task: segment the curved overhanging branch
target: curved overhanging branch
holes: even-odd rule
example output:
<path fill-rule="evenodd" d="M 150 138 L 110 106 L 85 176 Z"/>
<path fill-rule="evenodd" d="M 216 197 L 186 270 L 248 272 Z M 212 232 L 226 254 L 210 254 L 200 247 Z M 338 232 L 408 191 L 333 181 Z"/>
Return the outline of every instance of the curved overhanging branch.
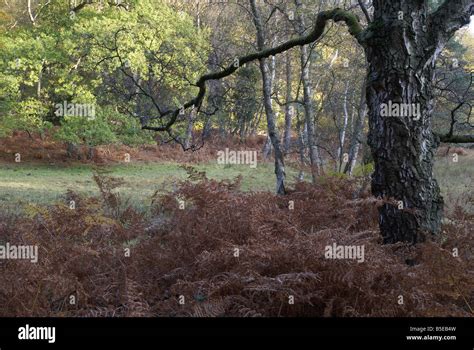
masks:
<path fill-rule="evenodd" d="M 71 7 L 71 11 L 76 13 L 80 11 L 88 5 L 99 4 L 103 5 L 102 1 L 86 0 L 84 0 L 76 6 L 72 8 Z M 128 10 L 129 6 L 125 3 L 123 3 L 120 1 L 114 0 L 116 1 L 110 0 L 108 2 L 109 6 L 114 6 L 123 8 L 127 10 Z"/>
<path fill-rule="evenodd" d="M 317 17 L 313 30 L 309 34 L 292 39 L 278 46 L 266 49 L 238 58 L 228 67 L 219 71 L 206 74 L 200 77 L 195 86 L 200 89 L 196 97 L 186 103 L 178 109 L 167 111 L 159 115 L 159 119 L 170 115 L 170 120 L 163 126 L 157 127 L 146 125 L 142 125 L 142 129 L 157 131 L 169 131 L 176 122 L 180 112 L 189 108 L 195 108 L 199 111 L 203 102 L 206 92 L 206 83 L 211 80 L 218 80 L 231 75 L 242 66 L 253 61 L 270 57 L 283 53 L 295 47 L 310 44 L 316 41 L 323 35 L 327 22 L 331 20 L 335 22 L 344 22 L 348 27 L 349 33 L 356 38 L 361 45 L 363 45 L 363 30 L 358 17 L 349 11 L 338 8 L 336 9 L 320 12 Z"/>

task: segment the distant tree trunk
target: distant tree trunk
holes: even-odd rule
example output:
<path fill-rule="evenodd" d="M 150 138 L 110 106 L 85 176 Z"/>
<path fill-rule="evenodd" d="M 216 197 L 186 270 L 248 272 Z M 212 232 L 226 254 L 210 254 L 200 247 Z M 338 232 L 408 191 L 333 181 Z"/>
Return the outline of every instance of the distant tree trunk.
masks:
<path fill-rule="evenodd" d="M 366 95 L 366 81 L 364 81 L 359 105 L 357 113 L 357 117 L 353 125 L 353 129 L 349 152 L 348 162 L 346 164 L 344 171 L 347 174 L 352 175 L 354 169 L 356 164 L 360 147 L 362 140 L 364 125 L 367 112 Z"/>
<path fill-rule="evenodd" d="M 210 108 L 215 110 L 215 114 L 209 117 L 206 123 L 205 132 L 205 136 L 212 130 L 213 124 L 213 120 L 218 123 L 218 131 L 221 138 L 225 137 L 226 129 L 224 123 L 224 118 L 220 118 L 220 112 L 223 108 L 223 97 L 224 91 L 223 84 L 221 80 L 213 80 L 209 82 L 209 89 L 208 104 Z M 219 68 L 218 61 L 218 54 L 214 50 L 209 57 L 209 69 L 213 71 Z"/>
<path fill-rule="evenodd" d="M 307 137 L 312 173 L 313 182 L 315 182 L 317 177 L 321 172 L 321 165 L 319 151 L 317 146 L 315 128 L 313 98 L 313 94 L 311 84 L 309 63 L 310 65 L 308 46 L 301 46 L 300 62 L 301 61 L 302 76 L 301 79 L 302 81 L 304 94 L 303 98 L 305 113 L 305 117 L 307 128 Z M 305 21 L 301 10 L 303 6 L 301 0 L 294 0 L 298 10 L 297 22 L 300 34 L 303 34 L 305 27 Z"/>
<path fill-rule="evenodd" d="M 258 110 L 256 118 L 253 118 L 250 128 L 250 132 L 248 133 L 252 136 L 254 136 L 257 134 L 257 130 L 260 124 L 264 108 L 263 104 L 259 104 L 261 105 L 256 109 Z"/>
<path fill-rule="evenodd" d="M 81 159 L 80 153 L 77 145 L 71 142 L 66 142 L 66 147 L 67 157 L 70 158 L 75 158 L 79 160 Z"/>
<path fill-rule="evenodd" d="M 225 139 L 226 136 L 228 132 L 226 128 L 226 124 L 224 119 L 222 118 L 221 117 L 218 121 L 219 131 L 219 135 L 221 139 Z"/>
<path fill-rule="evenodd" d="M 263 86 L 264 103 L 267 119 L 267 127 L 269 136 L 274 150 L 276 182 L 276 193 L 281 194 L 285 194 L 285 181 L 286 173 L 285 175 L 284 157 L 282 152 L 280 139 L 276 125 L 275 115 L 273 110 L 271 97 L 272 91 L 272 78 L 271 71 L 266 59 L 260 59 L 260 68 L 262 76 Z M 259 51 L 265 49 L 265 34 L 259 11 L 256 4 L 256 0 L 250 0 L 254 23 L 257 30 L 257 43 Z"/>
<path fill-rule="evenodd" d="M 43 73 L 45 61 L 44 58 L 41 63 L 41 66 L 38 74 L 37 91 L 37 98 L 40 99 L 41 97 L 42 85 Z"/>
<path fill-rule="evenodd" d="M 202 134 L 203 139 L 207 139 L 211 134 L 212 128 L 212 121 L 210 117 L 206 120 L 203 130 L 203 136 Z"/>
<path fill-rule="evenodd" d="M 241 141 L 245 140 L 246 136 L 246 128 L 245 115 L 241 114 L 238 123 L 239 136 Z"/>
<path fill-rule="evenodd" d="M 192 139 L 194 126 L 195 117 L 194 119 L 194 110 L 190 112 L 187 117 L 188 121 L 185 137 L 184 147 L 187 149 L 191 147 L 192 143 Z"/>
<path fill-rule="evenodd" d="M 298 143 L 298 148 L 300 161 L 302 168 L 298 175 L 298 180 L 303 182 L 304 178 L 304 174 L 303 167 L 305 167 L 305 152 L 306 148 L 305 143 L 305 134 L 303 125 L 305 125 L 305 122 L 300 119 L 300 115 L 301 114 L 297 113 L 297 121 Z"/>
<path fill-rule="evenodd" d="M 269 80 L 271 90 L 273 93 L 273 88 L 276 75 L 276 57 L 271 55 L 270 60 L 269 72 L 270 78 L 270 82 Z"/>
<path fill-rule="evenodd" d="M 268 135 L 264 144 L 264 146 L 262 150 L 263 154 L 263 158 L 266 160 L 269 158 L 273 149 L 272 142 L 269 136 Z"/>
<path fill-rule="evenodd" d="M 346 133 L 349 117 L 348 104 L 348 100 L 349 82 L 346 82 L 346 85 L 344 95 L 344 101 L 343 105 L 344 115 L 344 119 L 341 131 L 339 137 L 339 146 L 337 152 L 337 163 L 338 161 L 336 172 L 340 172 L 342 167 L 343 161 L 343 155 L 345 143 Z"/>
<path fill-rule="evenodd" d="M 28 0 L 27 3 L 27 11 L 31 22 L 33 26 L 36 26 L 36 17 L 33 13 L 31 0 Z"/>
<path fill-rule="evenodd" d="M 88 146 L 87 159 L 90 160 L 94 160 L 95 152 L 95 148 L 92 146 Z"/>
<path fill-rule="evenodd" d="M 292 99 L 292 77 L 291 60 L 291 56 L 288 51 L 286 54 L 286 94 L 285 117 L 285 121 L 284 142 L 283 140 L 284 146 L 284 150 L 285 154 L 289 152 L 291 140 L 292 117 L 293 106 L 289 103 Z"/>

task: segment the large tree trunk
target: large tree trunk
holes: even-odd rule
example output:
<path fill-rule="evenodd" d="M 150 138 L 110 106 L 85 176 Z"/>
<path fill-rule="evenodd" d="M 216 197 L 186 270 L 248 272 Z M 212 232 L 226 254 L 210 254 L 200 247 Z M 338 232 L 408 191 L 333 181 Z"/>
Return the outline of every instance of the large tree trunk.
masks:
<path fill-rule="evenodd" d="M 432 83 L 434 76 L 434 66 L 432 57 L 427 57 L 425 50 L 428 46 L 426 26 L 427 10 L 424 1 L 408 1 L 404 0 L 388 1 L 376 0 L 374 18 L 377 28 L 373 36 L 369 38 L 366 50 L 369 67 L 367 86 L 367 101 L 369 109 L 369 124 L 370 130 L 368 140 L 375 164 L 375 171 L 372 178 L 372 191 L 375 196 L 396 201 L 392 204 L 386 203 L 379 210 L 379 220 L 381 232 L 385 243 L 391 243 L 401 241 L 415 242 L 422 241 L 427 233 L 435 233 L 440 230 L 443 202 L 438 185 L 433 176 L 433 165 L 435 150 L 439 143 L 432 131 L 431 121 L 433 105 Z M 394 109 L 389 117 L 385 115 L 386 107 L 415 107 L 413 111 L 404 115 L 398 115 Z M 416 114 L 418 106 L 421 116 Z"/>
<path fill-rule="evenodd" d="M 276 182 L 276 194 L 285 194 L 285 175 L 284 157 L 282 150 L 281 143 L 276 124 L 275 115 L 273 110 L 271 97 L 272 91 L 272 72 L 267 62 L 267 59 L 259 59 L 262 77 L 263 87 L 264 103 L 267 119 L 267 130 L 274 150 Z M 257 30 L 257 45 L 259 50 L 263 50 L 265 47 L 265 34 L 259 11 L 256 4 L 256 0 L 250 0 L 254 23 Z"/>

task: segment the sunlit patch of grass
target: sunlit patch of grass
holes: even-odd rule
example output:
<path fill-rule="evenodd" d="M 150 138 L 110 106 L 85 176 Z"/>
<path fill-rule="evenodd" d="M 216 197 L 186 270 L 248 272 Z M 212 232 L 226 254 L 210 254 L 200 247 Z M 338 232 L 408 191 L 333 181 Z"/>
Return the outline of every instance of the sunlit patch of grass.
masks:
<path fill-rule="evenodd" d="M 98 195 L 98 190 L 92 178 L 95 166 L 89 165 L 61 166 L 21 164 L 2 164 L 0 168 L 0 205 L 12 208 L 17 208 L 27 203 L 49 204 L 63 200 L 65 192 L 70 189 L 81 194 L 90 195 Z M 156 191 L 164 191 L 173 189 L 174 183 L 186 179 L 186 172 L 179 163 L 164 163 L 135 163 L 116 165 L 106 167 L 111 176 L 122 178 L 124 184 L 117 190 L 123 198 L 129 198 L 132 205 L 137 208 L 145 209 L 151 202 L 151 198 Z M 457 164 L 451 157 L 438 157 L 435 166 L 435 175 L 441 187 L 448 209 L 468 194 L 472 195 L 474 168 L 474 153 L 466 156 L 459 156 Z M 227 179 L 231 180 L 242 175 L 241 190 L 246 191 L 266 191 L 273 192 L 275 188 L 275 176 L 272 162 L 258 163 L 256 169 L 246 165 L 220 165 L 216 163 L 209 163 L 197 165 L 197 170 L 206 172 L 208 178 L 219 180 Z M 297 176 L 298 170 L 287 166 L 287 184 L 291 187 Z M 372 170 L 370 166 L 366 167 L 358 166 L 354 175 L 366 174 Z M 308 173 L 305 181 L 310 181 Z"/>
<path fill-rule="evenodd" d="M 472 202 L 474 185 L 474 152 L 470 152 L 466 155 L 459 155 L 456 163 L 454 157 L 450 155 L 438 157 L 435 165 L 434 174 L 441 188 L 441 191 L 444 198 L 447 210 L 454 209 L 454 205 L 461 204 L 466 210 L 474 211 L 474 203 Z"/>
<path fill-rule="evenodd" d="M 18 164 L 2 165 L 0 169 L 0 204 L 8 206 L 16 206 L 28 203 L 50 204 L 61 200 L 68 189 L 87 195 L 98 195 L 98 190 L 92 178 L 94 167 L 87 165 L 60 167 L 45 165 L 31 165 L 24 163 Z M 110 176 L 121 178 L 125 182 L 117 191 L 125 198 L 130 198 L 130 202 L 137 208 L 141 208 L 150 203 L 152 195 L 158 190 L 167 190 L 173 188 L 173 183 L 186 179 L 186 171 L 177 163 L 131 163 L 106 167 Z M 273 191 L 275 187 L 275 180 L 272 163 L 263 163 L 254 168 L 247 165 L 236 165 L 226 166 L 209 163 L 195 167 L 200 171 L 205 171 L 208 178 L 217 180 L 232 179 L 242 175 L 242 191 Z M 287 176 L 289 185 L 293 182 L 297 171 L 287 167 Z"/>

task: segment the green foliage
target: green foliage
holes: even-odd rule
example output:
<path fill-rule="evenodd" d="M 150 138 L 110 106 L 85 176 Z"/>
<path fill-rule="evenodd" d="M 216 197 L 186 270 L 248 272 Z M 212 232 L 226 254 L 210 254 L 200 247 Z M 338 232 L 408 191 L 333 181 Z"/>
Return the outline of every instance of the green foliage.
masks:
<path fill-rule="evenodd" d="M 55 135 L 58 140 L 79 144 L 85 144 L 91 147 L 119 142 L 131 146 L 148 143 L 152 143 L 153 139 L 152 134 L 142 131 L 138 121 L 134 119 L 115 111 L 110 106 L 96 110 L 95 117 L 91 118 L 80 116 L 65 116 L 61 122 L 61 126 L 58 130 Z"/>
<path fill-rule="evenodd" d="M 353 174 L 355 177 L 366 176 L 372 174 L 374 171 L 374 164 L 372 161 L 371 163 L 365 164 L 363 164 L 356 166 L 353 172 Z"/>
<path fill-rule="evenodd" d="M 189 15 L 181 15 L 163 3 L 150 0 L 128 1 L 128 10 L 105 2 L 103 6 L 95 2 L 86 6 L 76 13 L 71 13 L 67 2 L 51 2 L 39 12 L 34 27 L 24 15 L 26 7 L 22 2 L 16 2 L 6 10 L 0 5 L 0 136 L 15 130 L 42 131 L 54 124 L 58 129 L 56 135 L 59 139 L 76 143 L 83 142 L 89 145 L 95 145 L 113 142 L 134 144 L 152 141 L 150 133 L 139 134 L 139 125 L 136 119 L 126 116 L 125 111 L 146 115 L 154 115 L 158 113 L 152 104 L 142 96 L 135 99 L 128 98 L 135 88 L 127 78 L 129 74 L 153 87 L 149 93 L 172 107 L 178 106 L 194 92 L 187 81 L 193 81 L 205 70 L 208 52 L 208 40 L 206 31 L 197 31 Z M 98 111 L 96 119 L 91 120 L 77 116 L 66 116 L 55 114 L 55 105 L 64 103 L 94 105 Z M 18 22 L 14 29 L 1 30 L 13 20 Z"/>
<path fill-rule="evenodd" d="M 117 140 L 115 135 L 103 114 L 99 113 L 95 118 L 86 118 L 82 116 L 65 116 L 61 124 L 61 127 L 56 134 L 56 137 L 61 140 L 78 144 L 86 144 L 90 146 L 95 146 L 103 144 L 113 143 Z"/>
<path fill-rule="evenodd" d="M 131 118 L 130 116 L 119 113 L 109 106 L 101 110 L 101 114 L 103 114 L 108 126 L 114 134 L 117 141 L 128 146 L 136 146 L 144 144 L 150 144 L 154 143 L 154 132 L 142 130 L 139 121 L 135 118 Z"/>
<path fill-rule="evenodd" d="M 177 108 L 195 92 L 195 88 L 190 88 L 189 82 L 196 81 L 199 76 L 205 72 L 208 53 L 207 33 L 196 29 L 191 18 L 187 15 L 177 13 L 163 3 L 151 1 L 139 1 L 131 12 L 109 9 L 98 15 L 94 15 L 94 21 L 82 21 L 78 29 L 83 37 L 92 33 L 97 44 L 90 48 L 89 60 L 93 62 L 103 62 L 96 68 L 102 72 L 107 72 L 112 79 L 109 85 L 114 85 L 113 96 L 118 103 L 123 104 L 143 115 L 154 115 L 158 113 L 149 98 L 145 98 L 141 95 L 135 95 L 132 101 L 135 106 L 130 106 L 129 98 L 124 101 L 122 97 L 131 94 L 137 88 L 131 77 L 148 87 L 147 93 L 154 96 L 162 106 L 169 108 Z M 91 16 L 91 12 L 84 12 L 84 16 Z"/>

